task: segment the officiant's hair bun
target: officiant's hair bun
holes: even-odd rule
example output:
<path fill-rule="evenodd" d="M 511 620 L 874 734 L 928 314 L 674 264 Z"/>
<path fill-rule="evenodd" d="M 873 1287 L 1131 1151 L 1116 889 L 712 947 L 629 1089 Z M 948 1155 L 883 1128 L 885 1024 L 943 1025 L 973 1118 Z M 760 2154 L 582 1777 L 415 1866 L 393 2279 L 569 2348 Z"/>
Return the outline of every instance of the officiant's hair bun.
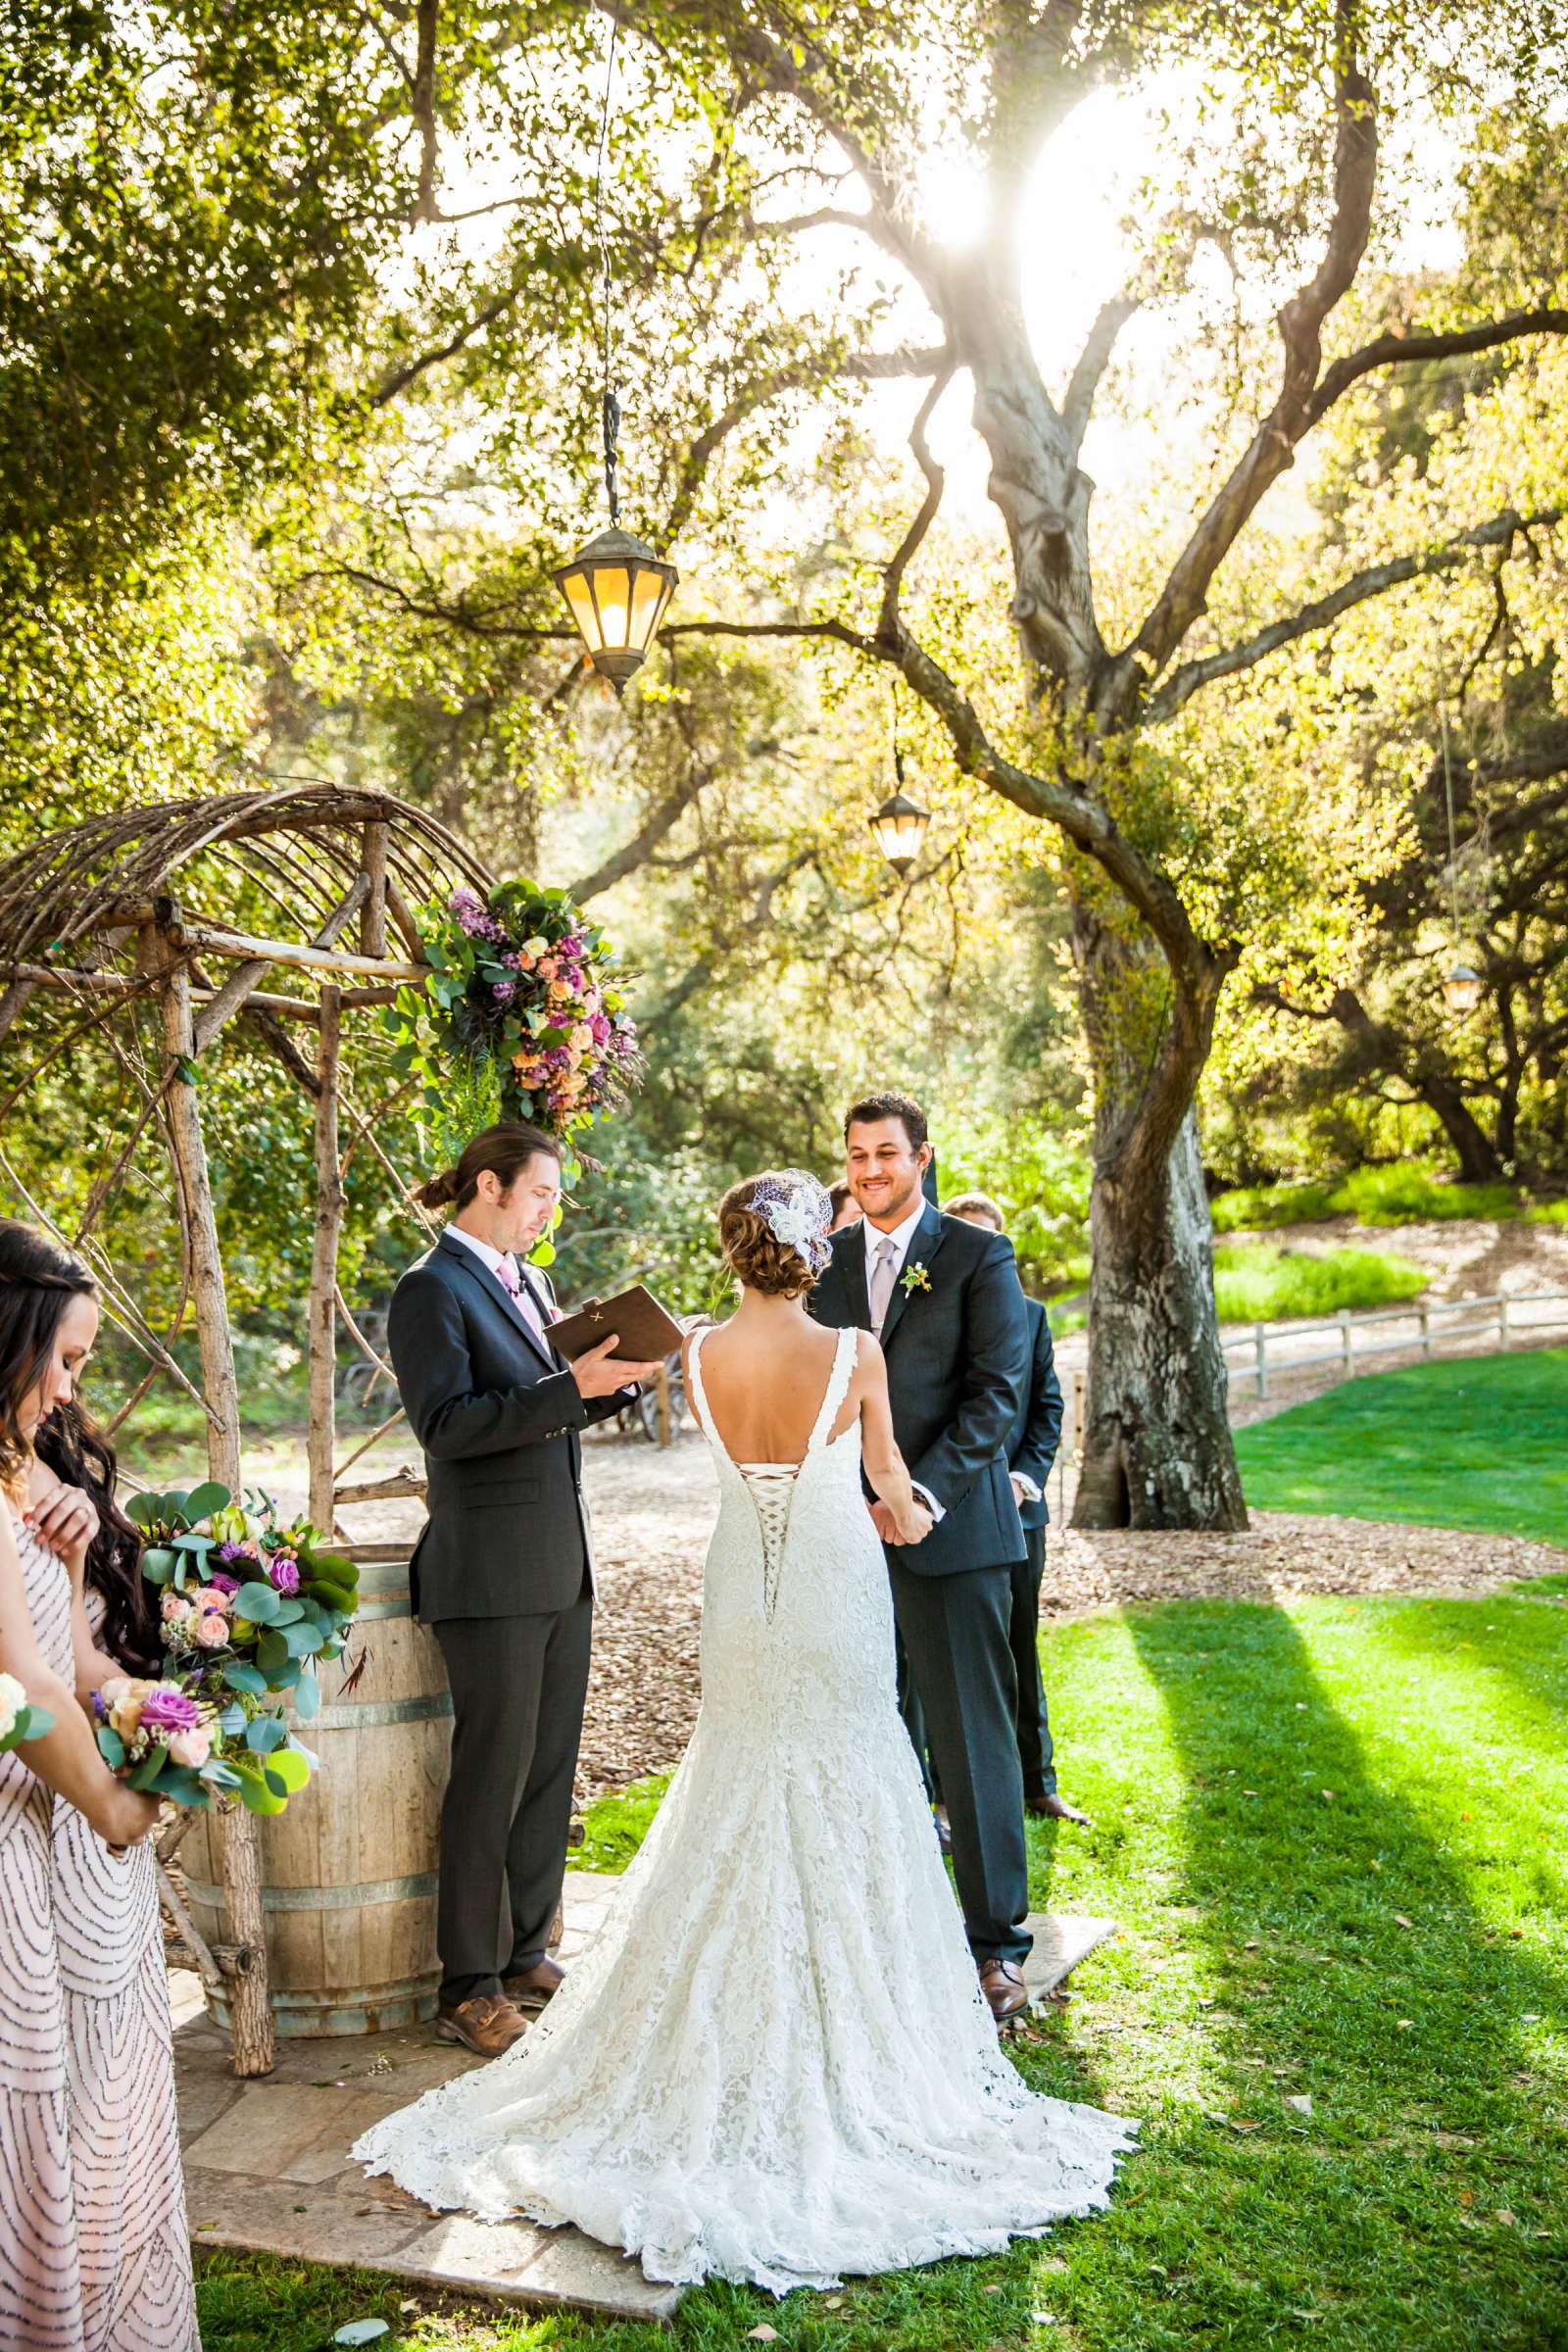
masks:
<path fill-rule="evenodd" d="M 562 1164 L 564 1152 L 558 1141 L 542 1129 L 524 1121 L 495 1123 L 470 1140 L 455 1166 L 433 1177 L 416 1191 L 414 1198 L 422 1206 L 433 1209 L 453 1206 L 462 1211 L 476 1196 L 479 1177 L 487 1171 L 496 1175 L 503 1191 L 507 1191 L 536 1155 L 545 1154 Z"/>
<path fill-rule="evenodd" d="M 802 1254 L 777 1238 L 761 1214 L 750 1204 L 766 1175 L 759 1175 L 736 1184 L 722 1199 L 718 1211 L 720 1244 L 726 1263 L 741 1283 L 766 1297 L 797 1298 L 810 1290 L 815 1279 Z"/>

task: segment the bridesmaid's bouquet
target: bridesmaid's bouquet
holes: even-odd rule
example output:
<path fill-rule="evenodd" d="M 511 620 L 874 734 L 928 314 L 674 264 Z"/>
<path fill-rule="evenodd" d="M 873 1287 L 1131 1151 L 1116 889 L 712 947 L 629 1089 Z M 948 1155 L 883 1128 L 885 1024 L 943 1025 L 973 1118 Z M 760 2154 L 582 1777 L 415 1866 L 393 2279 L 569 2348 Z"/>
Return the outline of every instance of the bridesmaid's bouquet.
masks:
<path fill-rule="evenodd" d="M 7 1752 L 24 1741 L 41 1737 L 53 1729 L 56 1719 L 48 1710 L 28 1702 L 24 1687 L 14 1676 L 0 1672 L 0 1754 Z"/>
<path fill-rule="evenodd" d="M 272 1498 L 252 1490 L 237 1503 L 226 1488 L 210 1481 L 192 1490 L 135 1495 L 126 1508 L 147 1539 L 141 1572 L 161 1592 L 160 1620 L 170 1673 L 154 1685 L 107 1686 L 98 1744 L 111 1762 L 125 1765 L 132 1785 L 183 1804 L 207 1804 L 215 1793 L 233 1793 L 253 1812 L 275 1815 L 307 1784 L 317 1760 L 292 1735 L 280 1702 L 292 1697 L 297 1718 L 309 1722 L 320 1708 L 318 1661 L 341 1656 L 358 1605 L 358 1569 L 303 1518 L 281 1525 Z"/>

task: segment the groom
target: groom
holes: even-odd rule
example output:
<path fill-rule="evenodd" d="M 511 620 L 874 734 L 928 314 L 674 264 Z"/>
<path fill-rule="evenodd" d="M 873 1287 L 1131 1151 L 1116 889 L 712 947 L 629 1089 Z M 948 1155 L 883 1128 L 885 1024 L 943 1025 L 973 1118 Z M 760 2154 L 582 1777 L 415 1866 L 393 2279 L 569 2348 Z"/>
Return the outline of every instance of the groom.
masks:
<path fill-rule="evenodd" d="M 1009 1641 L 1012 1570 L 1027 1554 L 1004 1451 L 1028 1378 L 1029 1347 L 1024 1300 L 1010 1246 L 1003 1237 L 944 1216 L 922 1197 L 922 1180 L 931 1156 L 924 1114 L 906 1096 L 885 1092 L 857 1102 L 846 1118 L 847 1179 L 864 1221 L 832 1235 L 832 1261 L 809 1297 L 812 1314 L 832 1328 L 858 1326 L 877 1334 L 885 1356 L 895 1434 L 918 1494 L 938 1520 L 918 1547 L 900 1547 L 891 1514 L 878 1502 L 868 1507 L 886 1545 L 898 1628 L 948 1812 L 958 1895 L 986 1999 L 999 2025 L 1028 2006 L 1021 1967 L 1033 1940 L 1020 1925 L 1029 1910 L 1022 1785 L 1015 1730 L 1016 1680 Z"/>
<path fill-rule="evenodd" d="M 614 1336 L 568 1364 L 548 1337 L 556 1311 L 548 1284 L 523 1261 L 553 1221 L 561 1194 L 562 1151 L 544 1131 L 520 1122 L 490 1126 L 468 1144 L 455 1167 L 421 1189 L 421 1204 L 455 1209 L 436 1246 L 406 1272 L 393 1295 L 387 1337 L 402 1399 L 425 1455 L 429 1519 L 410 1564 L 415 1613 L 437 1634 L 455 1705 L 451 1770 L 440 1824 L 437 1940 L 442 1972 L 436 2034 L 488 2057 L 508 2049 L 564 1978 L 545 1948 L 562 1887 L 589 1665 L 594 1581 L 577 1433 L 616 1412 L 658 1366 L 609 1361 Z"/>

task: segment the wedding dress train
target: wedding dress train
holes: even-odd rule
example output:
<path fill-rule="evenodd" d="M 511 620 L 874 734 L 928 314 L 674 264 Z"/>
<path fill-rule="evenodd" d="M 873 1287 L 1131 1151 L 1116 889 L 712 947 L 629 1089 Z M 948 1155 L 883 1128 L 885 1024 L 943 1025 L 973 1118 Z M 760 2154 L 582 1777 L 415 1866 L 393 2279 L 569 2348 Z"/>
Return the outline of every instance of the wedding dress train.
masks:
<path fill-rule="evenodd" d="M 798 1465 L 734 1463 L 714 1430 L 702 1385 L 700 1336 L 690 1347 L 693 1397 L 717 1464 L 722 1502 L 705 1569 L 701 1714 L 687 1753 L 598 1936 L 541 2019 L 510 2052 L 386 2119 L 359 2140 L 354 2155 L 432 2207 L 564 2223 L 638 2255 L 651 2280 L 749 2279 L 776 2293 L 984 2251 L 1105 2205 L 1117 2159 L 1137 2127 L 1116 2116 L 1032 2094 L 1000 2049 L 938 1849 L 915 1760 L 895 1704 L 893 1613 L 884 1556 L 861 1498 L 858 1421 L 829 1441 L 853 1372 L 857 1334 L 844 1332 L 805 1459 Z"/>

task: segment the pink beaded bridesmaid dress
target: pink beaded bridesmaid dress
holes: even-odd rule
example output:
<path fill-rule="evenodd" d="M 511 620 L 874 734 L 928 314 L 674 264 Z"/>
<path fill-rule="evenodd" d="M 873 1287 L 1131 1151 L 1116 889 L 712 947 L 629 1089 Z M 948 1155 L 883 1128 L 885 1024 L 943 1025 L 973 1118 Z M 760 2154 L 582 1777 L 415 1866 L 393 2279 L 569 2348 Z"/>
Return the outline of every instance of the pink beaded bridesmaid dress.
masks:
<path fill-rule="evenodd" d="M 77 1810 L 57 1799 L 13 1754 L 0 1756 L 0 2352 L 200 2352 L 179 2159 L 168 1998 L 153 1859 L 146 1843 L 121 1858 L 111 1853 Z M 74 1681 L 71 1583 L 64 1565 L 20 1521 L 15 1529 L 27 1600 L 39 1648 L 68 1686 Z"/>

